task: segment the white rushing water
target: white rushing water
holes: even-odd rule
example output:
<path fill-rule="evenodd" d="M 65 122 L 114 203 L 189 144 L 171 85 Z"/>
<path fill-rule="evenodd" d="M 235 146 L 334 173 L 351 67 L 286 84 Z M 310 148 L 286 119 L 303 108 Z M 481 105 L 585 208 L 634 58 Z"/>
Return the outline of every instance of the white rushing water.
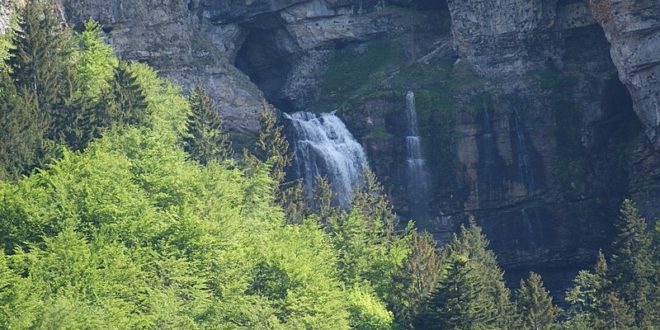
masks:
<path fill-rule="evenodd" d="M 426 167 L 426 163 L 421 151 L 421 138 L 419 135 L 414 92 L 408 91 L 406 94 L 406 123 L 407 127 L 406 144 L 406 175 L 408 183 L 409 197 L 413 203 L 413 207 L 425 207 L 429 184 L 429 176 Z"/>
<path fill-rule="evenodd" d="M 290 120 L 295 134 L 294 151 L 295 151 L 294 168 L 297 176 L 304 179 L 306 192 L 311 193 L 318 175 L 327 177 L 337 197 L 338 202 L 342 207 L 349 208 L 353 189 L 361 183 L 361 177 L 364 169 L 367 165 L 366 155 L 362 147 L 348 130 L 343 122 L 333 113 L 321 113 L 317 114 L 306 112 L 297 112 L 292 114 L 285 114 L 286 118 Z"/>

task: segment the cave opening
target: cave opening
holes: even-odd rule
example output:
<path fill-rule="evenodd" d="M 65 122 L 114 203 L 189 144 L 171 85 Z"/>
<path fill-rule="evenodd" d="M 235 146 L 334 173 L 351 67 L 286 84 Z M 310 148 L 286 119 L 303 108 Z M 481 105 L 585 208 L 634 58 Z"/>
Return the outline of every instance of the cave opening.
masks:
<path fill-rule="evenodd" d="M 265 16 L 255 20 L 241 27 L 245 32 L 245 38 L 237 53 L 234 65 L 241 71 L 248 76 L 253 83 L 263 92 L 267 100 L 278 108 L 285 111 L 291 108 L 290 102 L 281 96 L 279 92 L 286 81 L 295 61 L 295 55 L 299 50 L 298 45 L 286 29 L 281 18 L 273 16 Z"/>
<path fill-rule="evenodd" d="M 601 107 L 604 120 L 597 124 L 598 140 L 607 143 L 625 143 L 636 137 L 642 130 L 641 122 L 634 111 L 632 98 L 627 88 L 617 77 L 613 77 L 604 83 L 601 103 Z"/>

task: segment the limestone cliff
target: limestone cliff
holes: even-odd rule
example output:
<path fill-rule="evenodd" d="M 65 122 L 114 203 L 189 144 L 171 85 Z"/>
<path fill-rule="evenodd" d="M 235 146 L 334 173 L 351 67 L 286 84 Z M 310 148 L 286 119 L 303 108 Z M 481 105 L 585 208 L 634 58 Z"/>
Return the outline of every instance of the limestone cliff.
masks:
<path fill-rule="evenodd" d="M 121 58 L 148 62 L 188 88 L 203 83 L 215 98 L 239 145 L 249 142 L 257 129 L 257 114 L 266 100 L 284 111 L 336 111 L 366 148 L 371 165 L 383 181 L 399 213 L 405 218 L 414 214 L 405 179 L 405 98 L 408 90 L 415 92 L 423 153 L 428 162 L 431 184 L 426 216 L 416 221 L 443 241 L 470 213 L 477 216 L 511 279 L 531 269 L 542 272 L 550 286 L 560 291 L 576 270 L 592 262 L 596 249 L 608 246 L 617 207 L 623 197 L 633 196 L 649 216 L 660 216 L 660 121 L 660 2 L 653 0 L 621 1 L 597 0 L 223 0 L 60 0 L 69 23 L 79 25 L 89 17 L 100 21 Z"/>
<path fill-rule="evenodd" d="M 635 110 L 644 125 L 647 134 L 654 144 L 656 149 L 660 149 L 660 2 L 652 0 L 633 0 L 623 1 L 601 0 L 591 0 L 590 2 L 594 15 L 604 29 L 607 37 L 612 46 L 610 51 L 613 60 L 618 70 L 620 79 L 629 89 L 633 98 Z"/>

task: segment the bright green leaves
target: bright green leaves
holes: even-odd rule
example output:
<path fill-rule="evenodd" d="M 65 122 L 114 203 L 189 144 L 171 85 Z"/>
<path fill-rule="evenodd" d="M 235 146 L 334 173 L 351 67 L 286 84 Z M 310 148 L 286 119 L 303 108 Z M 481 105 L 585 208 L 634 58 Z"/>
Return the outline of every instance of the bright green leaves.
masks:
<path fill-rule="evenodd" d="M 76 36 L 81 45 L 80 57 L 78 64 L 78 72 L 80 80 L 84 82 L 82 89 L 84 98 L 92 102 L 99 102 L 102 93 L 110 88 L 110 82 L 113 78 L 115 69 L 119 64 L 118 59 L 114 56 L 112 47 L 107 44 L 106 38 L 102 35 L 101 26 L 97 21 L 89 20 L 84 24 L 84 29 L 81 33 L 77 33 Z"/>

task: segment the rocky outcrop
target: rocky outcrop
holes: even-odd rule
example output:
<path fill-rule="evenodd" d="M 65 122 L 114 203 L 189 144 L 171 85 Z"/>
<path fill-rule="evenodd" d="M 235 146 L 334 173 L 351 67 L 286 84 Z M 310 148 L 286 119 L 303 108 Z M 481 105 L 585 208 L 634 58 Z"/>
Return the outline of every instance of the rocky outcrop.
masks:
<path fill-rule="evenodd" d="M 523 74 L 535 69 L 542 69 L 549 63 L 561 66 L 562 46 L 562 31 L 588 26 L 595 23 L 586 2 L 582 1 L 537 0 L 525 1 L 514 0 L 492 1 L 477 1 L 449 0 L 448 4 L 452 17 L 452 33 L 454 46 L 460 56 L 470 62 L 478 72 L 489 76 L 510 77 Z"/>
<path fill-rule="evenodd" d="M 10 22 L 11 13 L 9 5 L 9 0 L 0 0 L 0 34 L 3 34 L 9 28 Z"/>
<path fill-rule="evenodd" d="M 613 60 L 618 70 L 620 79 L 629 89 L 633 98 L 635 110 L 644 125 L 646 133 L 656 148 L 660 151 L 660 2 L 653 0 L 627 0 L 623 1 L 601 0 L 591 0 L 590 4 L 594 15 L 605 31 L 607 37 L 612 46 L 610 52 Z"/>
<path fill-rule="evenodd" d="M 127 60 L 143 61 L 152 65 L 165 75 L 180 83 L 186 88 L 199 84 L 204 85 L 217 102 L 218 107 L 222 114 L 238 145 L 254 136 L 258 129 L 258 114 L 265 101 L 261 92 L 250 80 L 230 63 L 220 48 L 201 29 L 197 18 L 185 2 L 176 0 L 156 0 L 134 1 L 62 0 L 69 23 L 80 25 L 87 19 L 92 18 L 102 23 L 118 55 Z"/>

